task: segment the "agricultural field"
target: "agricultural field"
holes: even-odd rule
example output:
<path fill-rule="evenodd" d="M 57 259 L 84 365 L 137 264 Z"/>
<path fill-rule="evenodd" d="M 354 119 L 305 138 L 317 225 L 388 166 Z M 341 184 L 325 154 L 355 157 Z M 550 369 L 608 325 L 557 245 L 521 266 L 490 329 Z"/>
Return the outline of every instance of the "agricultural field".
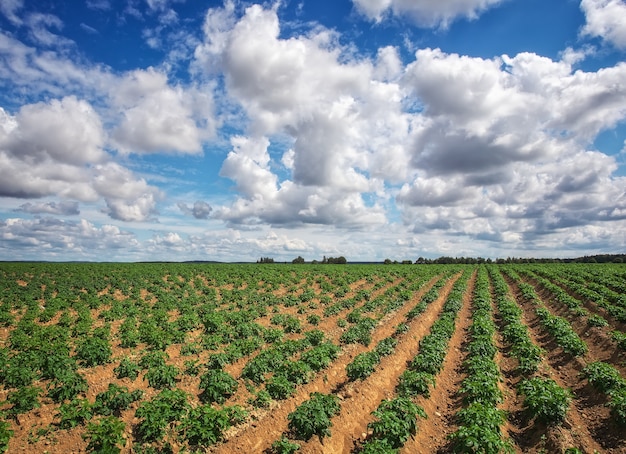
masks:
<path fill-rule="evenodd" d="M 626 264 L 431 265 L 123 264 L 1 263 L 0 274 L 0 452 L 23 453 L 133 452 L 290 453 L 626 453 Z"/>

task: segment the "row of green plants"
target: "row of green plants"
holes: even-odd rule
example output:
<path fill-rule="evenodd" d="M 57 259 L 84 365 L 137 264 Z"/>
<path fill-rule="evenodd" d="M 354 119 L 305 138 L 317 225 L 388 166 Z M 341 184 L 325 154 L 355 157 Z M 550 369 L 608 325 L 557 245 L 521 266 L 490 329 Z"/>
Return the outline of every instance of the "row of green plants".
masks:
<path fill-rule="evenodd" d="M 466 347 L 467 357 L 463 363 L 463 368 L 466 373 L 459 390 L 464 406 L 456 415 L 457 430 L 449 435 L 452 445 L 452 451 L 460 453 L 470 453 L 481 452 L 487 454 L 494 454 L 513 451 L 511 442 L 504 437 L 501 428 L 506 420 L 506 413 L 497 407 L 504 399 L 499 384 L 501 376 L 495 357 L 497 350 L 494 341 L 496 329 L 492 316 L 492 303 L 488 276 L 484 266 L 480 266 L 477 273 L 472 301 L 473 308 L 472 323 L 468 329 L 469 341 Z"/>
<path fill-rule="evenodd" d="M 462 275 L 457 279 L 448 295 L 438 319 L 433 324 L 429 333 L 420 341 L 418 354 L 413 358 L 408 369 L 401 376 L 395 391 L 401 396 L 410 397 L 418 395 L 429 397 L 431 387 L 435 387 L 435 376 L 441 371 L 448 349 L 449 341 L 455 330 L 455 323 L 458 312 L 462 306 L 462 300 L 471 271 L 467 268 Z"/>
<path fill-rule="evenodd" d="M 499 270 L 492 268 L 490 274 L 503 327 L 501 331 L 503 338 L 511 347 L 511 355 L 518 360 L 518 371 L 523 375 L 517 387 L 517 394 L 523 398 L 523 405 L 528 419 L 545 424 L 554 425 L 562 423 L 567 415 L 572 398 L 571 390 L 562 387 L 551 378 L 532 376 L 537 370 L 542 357 L 545 352 L 530 339 L 527 326 L 521 322 L 522 309 L 509 299 L 507 286 Z M 511 278 L 515 279 L 524 297 L 537 303 L 538 299 L 532 287 L 520 281 L 517 274 L 509 270 L 508 274 Z M 537 311 L 544 311 L 551 315 L 544 315 L 542 323 L 548 331 L 555 332 L 554 328 L 550 331 L 545 322 L 552 315 L 543 307 L 539 307 Z M 561 346 L 570 345 L 560 338 L 556 341 Z M 569 330 L 561 329 L 567 333 L 572 331 L 568 323 Z"/>
<path fill-rule="evenodd" d="M 544 354 L 544 350 L 533 342 L 530 336 L 528 326 L 522 321 L 522 309 L 509 297 L 508 288 L 506 282 L 498 269 L 494 267 L 490 267 L 489 272 L 492 284 L 497 308 L 502 326 L 500 332 L 506 344 L 510 346 L 509 355 L 513 357 L 517 360 L 517 371 L 524 376 L 528 376 L 536 372 Z"/>
<path fill-rule="evenodd" d="M 605 362 L 597 361 L 589 364 L 581 371 L 581 376 L 587 379 L 590 385 L 596 390 L 606 396 L 608 400 L 607 405 L 610 408 L 611 416 L 619 425 L 626 426 L 626 381 L 615 367 Z"/>
<path fill-rule="evenodd" d="M 516 281 L 523 298 L 535 306 L 535 312 L 539 319 L 542 326 L 552 337 L 558 346 L 562 348 L 565 353 L 574 356 L 583 356 L 588 350 L 586 343 L 580 338 L 570 324 L 565 318 L 554 315 L 546 308 L 537 295 L 533 286 L 522 281 L 518 274 L 510 269 L 505 270 L 509 277 Z"/>

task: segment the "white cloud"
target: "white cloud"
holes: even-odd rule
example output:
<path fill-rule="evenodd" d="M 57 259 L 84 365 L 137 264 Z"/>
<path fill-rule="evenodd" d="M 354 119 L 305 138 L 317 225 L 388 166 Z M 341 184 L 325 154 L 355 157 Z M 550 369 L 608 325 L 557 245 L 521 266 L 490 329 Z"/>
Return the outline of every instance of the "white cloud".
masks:
<path fill-rule="evenodd" d="M 102 261 L 103 254 L 109 254 L 114 251 L 119 260 L 128 260 L 136 256 L 140 244 L 132 233 L 124 231 L 113 225 L 103 225 L 99 227 L 84 219 L 77 222 L 61 220 L 53 218 L 45 218 L 29 220 L 13 218 L 0 220 L 0 251 L 11 251 L 11 258 L 18 260 L 41 260 L 44 256 L 49 259 L 65 260 L 69 259 Z"/>
<path fill-rule="evenodd" d="M 356 8 L 369 18 L 378 22 L 382 21 L 387 14 L 392 14 L 396 16 L 406 16 L 420 27 L 441 27 L 446 28 L 457 18 L 475 19 L 482 12 L 503 2 L 505 0 L 449 0 L 443 1 L 421 0 L 353 0 Z"/>
<path fill-rule="evenodd" d="M 73 44 L 73 41 L 62 36 L 52 32 L 51 29 L 61 30 L 65 24 L 56 16 L 51 14 L 31 13 L 26 18 L 25 22 L 29 30 L 29 36 L 36 44 L 48 47 L 65 46 Z"/>
<path fill-rule="evenodd" d="M 172 87 L 168 85 L 167 76 L 151 68 L 147 70 L 137 70 L 127 74 L 111 92 L 113 104 L 120 109 L 122 120 L 112 135 L 119 150 L 124 153 L 178 152 L 185 153 L 201 153 L 202 141 L 214 135 L 213 108 L 211 94 L 197 90 L 184 90 L 180 87 Z"/>
<path fill-rule="evenodd" d="M 34 203 L 28 202 L 23 204 L 17 209 L 15 211 L 37 214 L 71 215 L 76 215 L 80 214 L 79 206 L 78 202 L 70 201 L 53 202 L 40 202 Z"/>
<path fill-rule="evenodd" d="M 193 217 L 197 219 L 208 219 L 208 218 L 212 211 L 212 208 L 207 202 L 198 200 L 194 203 L 193 207 L 189 207 L 186 203 L 180 202 L 177 205 L 180 210 L 185 214 Z"/>
<path fill-rule="evenodd" d="M 248 147 L 244 150 L 238 141 L 224 163 L 220 174 L 235 181 L 242 198 L 229 208 L 223 207 L 214 214 L 231 222 L 258 221 L 277 223 L 340 223 L 369 225 L 385 221 L 383 211 L 376 203 L 365 204 L 361 193 L 377 192 L 381 182 L 367 175 L 374 145 L 382 140 L 397 157 L 400 147 L 393 142 L 406 140 L 408 120 L 401 112 L 399 85 L 382 81 L 399 77 L 401 69 L 396 51 L 392 48 L 383 49 L 376 64 L 352 59 L 335 41 L 334 32 L 319 28 L 309 34 L 288 39 L 279 38 L 279 22 L 275 9 L 264 9 L 258 5 L 247 8 L 243 17 L 235 22 L 233 3 L 227 3 L 224 9 L 210 10 L 205 21 L 206 42 L 197 49 L 198 63 L 211 66 L 205 68 L 208 75 L 214 73 L 216 64 L 223 70 L 228 94 L 239 102 L 250 120 L 249 137 L 240 140 L 259 146 L 254 152 Z M 291 151 L 283 155 L 282 165 L 291 172 L 291 178 L 280 180 L 266 150 L 272 145 L 268 138 L 278 134 L 293 138 Z M 386 166 L 379 174 L 394 171 L 396 166 Z M 223 23 L 233 23 L 231 28 L 224 27 Z"/>
<path fill-rule="evenodd" d="M 58 100 L 52 100 L 48 103 L 39 103 L 23 106 L 14 120 L 8 120 L 4 111 L 4 125 L 14 122 L 8 135 L 4 137 L 0 136 L 0 146 L 9 152 L 14 157 L 36 163 L 48 159 L 61 163 L 77 165 L 102 161 L 106 156 L 103 150 L 105 136 L 101 122 L 99 117 L 90 104 L 71 96 Z"/>
<path fill-rule="evenodd" d="M 23 8 L 24 0 L 3 0 L 0 3 L 0 12 L 11 22 L 16 25 L 22 24 L 22 21 L 17 14 L 18 11 Z"/>
<path fill-rule="evenodd" d="M 584 35 L 593 36 L 597 36 L 621 49 L 626 49 L 626 3 L 622 0 L 581 0 L 581 7 L 586 17 L 586 23 L 581 32 Z"/>
<path fill-rule="evenodd" d="M 160 193 L 156 188 L 152 187 L 143 179 L 138 179 L 127 169 L 117 164 L 111 162 L 96 166 L 93 186 L 105 200 L 108 208 L 106 212 L 114 219 L 125 221 L 146 221 L 152 218 L 156 213 L 156 200 L 160 197 Z"/>
<path fill-rule="evenodd" d="M 113 162 L 103 148 L 105 136 L 99 116 L 87 102 L 71 97 L 23 106 L 14 118 L 0 108 L 0 195 L 21 198 L 56 196 L 83 201 L 95 202 L 101 197 L 105 199 L 111 217 L 126 221 L 145 221 L 155 214 L 155 202 L 160 193 L 143 179 L 139 179 L 129 170 Z"/>

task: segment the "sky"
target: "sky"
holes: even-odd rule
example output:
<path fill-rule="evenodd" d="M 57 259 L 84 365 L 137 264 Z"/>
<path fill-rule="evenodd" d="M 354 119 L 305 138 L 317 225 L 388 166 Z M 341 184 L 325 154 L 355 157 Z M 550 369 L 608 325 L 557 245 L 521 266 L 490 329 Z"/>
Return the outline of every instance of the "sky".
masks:
<path fill-rule="evenodd" d="M 626 2 L 622 0 L 281 0 L 259 3 L 230 0 L 0 0 L 0 260 L 101 261 L 253 261 L 266 256 L 278 261 L 343 256 L 350 261 L 452 257 L 567 257 L 626 252 Z"/>

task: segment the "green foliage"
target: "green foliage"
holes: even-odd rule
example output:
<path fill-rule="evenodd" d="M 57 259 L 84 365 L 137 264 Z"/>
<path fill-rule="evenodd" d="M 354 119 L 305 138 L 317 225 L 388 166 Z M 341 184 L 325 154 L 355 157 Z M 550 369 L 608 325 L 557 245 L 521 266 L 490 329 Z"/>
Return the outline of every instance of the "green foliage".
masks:
<path fill-rule="evenodd" d="M 587 324 L 591 327 L 604 327 L 609 325 L 608 321 L 603 317 L 597 314 L 591 314 L 587 319 Z"/>
<path fill-rule="evenodd" d="M 431 374 L 427 372 L 418 372 L 410 369 L 403 372 L 399 379 L 399 382 L 396 388 L 397 393 L 401 396 L 405 397 L 409 397 L 417 395 L 423 395 L 426 397 L 430 397 L 430 388 L 435 386 L 435 377 Z"/>
<path fill-rule="evenodd" d="M 122 410 L 127 409 L 130 405 L 132 403 L 139 400 L 143 395 L 143 390 L 136 390 L 130 393 L 127 387 L 118 385 L 114 383 L 109 383 L 107 390 L 97 395 L 93 407 L 94 413 L 101 415 L 109 416 L 114 415 L 119 416 Z"/>
<path fill-rule="evenodd" d="M 87 367 L 91 367 L 107 363 L 110 359 L 112 352 L 109 341 L 98 336 L 91 336 L 86 338 L 77 346 L 76 355 L 83 365 Z"/>
<path fill-rule="evenodd" d="M 390 442 L 386 439 L 378 439 L 374 438 L 365 442 L 362 447 L 360 454 L 394 454 L 398 453 L 398 449 L 391 446 Z"/>
<path fill-rule="evenodd" d="M 0 453 L 5 453 L 8 449 L 9 441 L 12 436 L 14 432 L 10 428 L 10 424 L 6 421 L 0 420 Z"/>
<path fill-rule="evenodd" d="M 336 359 L 341 349 L 337 346 L 331 343 L 322 343 L 312 349 L 304 352 L 301 356 L 302 361 L 309 365 L 313 371 L 318 372 L 327 367 L 332 361 Z"/>
<path fill-rule="evenodd" d="M 626 351 L 626 333 L 625 333 L 618 331 L 613 331 L 611 334 L 613 340 L 617 343 L 618 347 L 619 348 Z"/>
<path fill-rule="evenodd" d="M 9 410 L 9 414 L 14 415 L 25 413 L 35 408 L 40 407 L 39 396 L 42 392 L 41 388 L 33 386 L 26 386 L 10 393 L 7 400 L 12 406 Z"/>
<path fill-rule="evenodd" d="M 59 427 L 66 429 L 72 428 L 82 424 L 93 416 L 92 406 L 87 399 L 74 399 L 69 402 L 62 404 L 59 408 Z"/>
<path fill-rule="evenodd" d="M 332 425 L 331 418 L 340 412 L 339 399 L 335 396 L 315 392 L 310 394 L 310 399 L 302 403 L 298 408 L 288 415 L 289 424 L 289 428 L 297 439 L 308 441 L 313 435 L 317 435 L 321 438 L 330 435 L 330 428 Z"/>
<path fill-rule="evenodd" d="M 626 387 L 619 387 L 621 388 L 614 389 L 609 392 L 609 401 L 607 405 L 610 408 L 612 417 L 616 420 L 616 422 L 622 425 L 626 425 Z"/>
<path fill-rule="evenodd" d="M 503 439 L 500 427 L 506 422 L 506 415 L 504 411 L 498 409 L 491 405 L 476 402 L 459 411 L 457 416 L 459 424 L 459 428 L 449 436 L 453 443 L 453 451 L 459 453 L 474 453 L 497 454 L 503 452 L 514 452 L 511 443 L 507 440 Z"/>
<path fill-rule="evenodd" d="M 295 385 L 288 378 L 281 374 L 273 376 L 266 384 L 266 389 L 271 398 L 278 400 L 283 400 L 289 398 L 295 391 Z"/>
<path fill-rule="evenodd" d="M 373 373 L 380 360 L 379 354 L 375 351 L 361 353 L 356 356 L 353 361 L 346 366 L 346 371 L 349 381 L 363 380 Z"/>
<path fill-rule="evenodd" d="M 389 337 L 388 338 L 382 339 L 375 348 L 375 352 L 381 357 L 391 355 L 394 351 L 398 342 L 396 338 Z"/>
<path fill-rule="evenodd" d="M 226 399 L 233 395 L 236 391 L 238 387 L 238 383 L 233 377 L 223 370 L 209 370 L 200 378 L 200 388 L 202 391 L 199 397 L 203 403 L 211 403 L 215 402 L 220 404 L 224 403 Z"/>
<path fill-rule="evenodd" d="M 156 389 L 173 388 L 176 383 L 176 378 L 179 373 L 179 369 L 172 365 L 161 364 L 161 365 L 150 367 L 146 373 L 145 377 L 151 387 Z"/>
<path fill-rule="evenodd" d="M 307 322 L 314 326 L 316 326 L 320 323 L 321 319 L 322 318 L 318 315 L 314 314 L 311 314 L 307 316 Z"/>
<path fill-rule="evenodd" d="M 553 379 L 545 379 L 538 377 L 522 380 L 518 386 L 518 392 L 525 397 L 524 405 L 530 415 L 540 421 L 551 424 L 558 424 L 564 420 L 570 405 L 571 399 L 571 392 L 567 389 L 562 389 Z"/>
<path fill-rule="evenodd" d="M 79 393 L 85 393 L 88 389 L 88 384 L 85 378 L 78 373 L 70 369 L 68 370 L 50 383 L 48 391 L 48 396 L 55 402 L 61 402 L 75 398 Z"/>
<path fill-rule="evenodd" d="M 162 438 L 168 424 L 179 419 L 188 409 L 187 395 L 184 391 L 177 389 L 172 390 L 168 389 L 164 389 L 150 401 L 146 401 L 142 402 L 136 411 L 135 416 L 142 419 L 136 428 L 140 439 L 144 441 L 155 441 Z"/>
<path fill-rule="evenodd" d="M 255 398 L 250 398 L 248 402 L 256 408 L 269 408 L 272 399 L 269 393 L 265 389 L 261 389 L 254 394 Z"/>
<path fill-rule="evenodd" d="M 340 336 L 340 343 L 345 344 L 360 343 L 367 346 L 371 343 L 371 332 L 376 325 L 376 321 L 367 317 L 363 317 L 356 324 L 352 326 Z"/>
<path fill-rule="evenodd" d="M 372 432 L 374 438 L 385 440 L 392 448 L 398 448 L 404 445 L 410 436 L 415 434 L 417 429 L 417 417 L 427 418 L 424 410 L 409 399 L 405 397 L 397 397 L 391 400 L 383 400 L 379 406 L 372 414 L 377 420 L 370 423 L 368 425 Z"/>
<path fill-rule="evenodd" d="M 291 442 L 287 437 L 283 436 L 278 440 L 274 441 L 271 446 L 271 454 L 292 454 L 296 452 L 296 451 L 300 449 L 300 445 L 297 443 Z"/>
<path fill-rule="evenodd" d="M 106 416 L 97 421 L 91 422 L 87 425 L 86 433 L 82 437 L 88 441 L 87 448 L 89 452 L 112 454 L 121 452 L 120 446 L 125 446 L 126 442 L 124 435 L 125 424 L 117 418 L 112 416 Z"/>
<path fill-rule="evenodd" d="M 135 362 L 127 358 L 123 358 L 118 366 L 115 367 L 113 371 L 118 379 L 124 378 L 128 378 L 134 381 L 138 376 L 140 369 L 139 365 Z"/>
<path fill-rule="evenodd" d="M 209 405 L 202 405 L 191 409 L 185 418 L 181 421 L 180 430 L 184 438 L 192 446 L 207 447 L 215 444 L 223 439 L 223 433 L 234 423 L 241 421 L 244 415 L 240 409 L 231 407 L 223 409 L 216 409 Z"/>
<path fill-rule="evenodd" d="M 618 370 L 611 365 L 600 361 L 596 361 L 587 365 L 581 372 L 581 375 L 588 380 L 591 385 L 599 391 L 606 393 L 621 388 L 625 388 L 626 384 L 622 378 Z"/>

